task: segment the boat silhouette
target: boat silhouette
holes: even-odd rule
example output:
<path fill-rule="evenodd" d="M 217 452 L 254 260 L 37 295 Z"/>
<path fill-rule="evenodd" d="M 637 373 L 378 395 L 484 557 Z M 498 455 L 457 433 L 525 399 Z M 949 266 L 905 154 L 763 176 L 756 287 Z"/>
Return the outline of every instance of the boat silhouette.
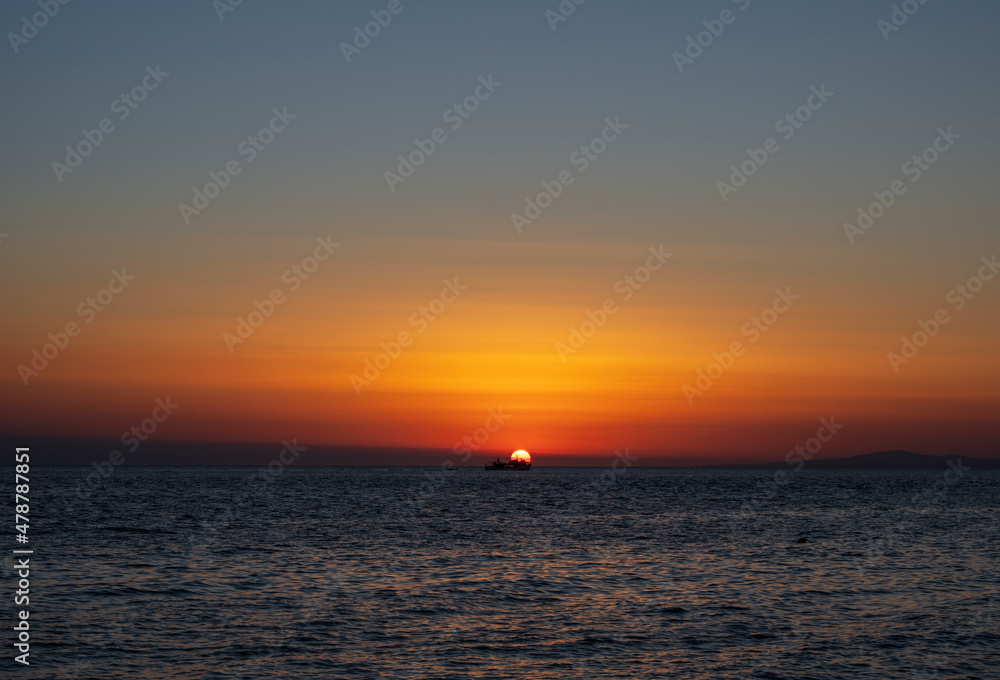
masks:
<path fill-rule="evenodd" d="M 505 461 L 500 458 L 495 461 L 487 463 L 484 466 L 486 470 L 519 470 L 526 471 L 531 469 L 531 462 L 515 461 Z"/>

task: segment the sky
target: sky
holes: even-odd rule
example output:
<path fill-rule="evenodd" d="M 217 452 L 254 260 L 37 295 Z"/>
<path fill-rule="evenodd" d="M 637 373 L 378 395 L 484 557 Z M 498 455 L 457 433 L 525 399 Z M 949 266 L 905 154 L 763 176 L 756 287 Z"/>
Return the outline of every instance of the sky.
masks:
<path fill-rule="evenodd" d="M 0 151 L 2 334 L 0 338 L 0 435 L 112 439 L 154 416 L 156 442 L 307 442 L 313 445 L 438 450 L 443 457 L 469 436 L 478 455 L 524 448 L 549 465 L 583 454 L 610 459 L 627 449 L 645 464 L 777 460 L 815 435 L 824 417 L 843 425 L 817 455 L 826 458 L 896 448 L 932 454 L 997 455 L 998 315 L 996 169 L 1000 6 L 984 1 L 767 3 L 760 0 L 659 2 L 288 2 L 190 0 L 167 3 L 71 2 L 44 18 L 38 2 L 10 2 L 0 8 L 4 134 Z M 875 220 L 858 215 L 880 199 Z M 154 413 L 160 398 L 178 407 Z"/>

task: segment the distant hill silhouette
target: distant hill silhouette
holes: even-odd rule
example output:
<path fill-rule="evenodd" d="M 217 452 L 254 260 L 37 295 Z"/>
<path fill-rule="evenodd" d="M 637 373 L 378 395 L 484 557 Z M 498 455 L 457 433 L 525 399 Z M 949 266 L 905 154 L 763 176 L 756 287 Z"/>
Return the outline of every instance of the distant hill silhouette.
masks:
<path fill-rule="evenodd" d="M 976 469 L 1000 469 L 1000 458 L 977 458 L 961 455 L 938 456 L 921 454 L 904 450 L 891 450 L 858 455 L 844 458 L 816 459 L 805 461 L 806 466 L 812 468 L 879 468 L 914 469 L 945 468 L 948 462 L 961 460 L 961 464 Z M 786 467 L 786 462 L 765 463 L 761 467 Z"/>

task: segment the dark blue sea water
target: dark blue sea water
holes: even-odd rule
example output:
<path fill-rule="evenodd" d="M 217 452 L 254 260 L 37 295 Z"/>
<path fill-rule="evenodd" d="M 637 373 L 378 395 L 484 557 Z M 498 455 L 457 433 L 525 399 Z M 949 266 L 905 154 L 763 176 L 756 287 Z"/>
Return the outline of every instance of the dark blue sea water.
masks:
<path fill-rule="evenodd" d="M 945 471 L 801 470 L 778 485 L 772 471 L 739 469 L 658 469 L 542 468 L 524 472 L 487 472 L 477 469 L 287 467 L 272 475 L 252 468 L 122 468 L 84 499 L 86 468 L 32 469 L 31 669 L 5 659 L 3 677 L 48 678 L 726 678 L 1000 678 L 1000 522 L 1000 472 L 975 470 L 945 478 Z M 5 620 L 14 625 L 11 598 L 5 594 Z M 9 595 L 15 582 L 8 569 L 3 588 Z"/>

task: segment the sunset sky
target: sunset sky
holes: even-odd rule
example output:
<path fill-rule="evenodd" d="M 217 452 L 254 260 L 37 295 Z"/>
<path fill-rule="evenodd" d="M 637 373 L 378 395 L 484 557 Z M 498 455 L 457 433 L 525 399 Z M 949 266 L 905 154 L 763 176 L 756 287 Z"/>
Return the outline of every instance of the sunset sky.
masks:
<path fill-rule="evenodd" d="M 528 449 L 540 466 L 577 453 L 609 458 L 626 447 L 644 463 L 778 460 L 831 416 L 845 426 L 821 456 L 841 456 L 898 448 L 933 454 L 998 455 L 1000 277 L 956 293 L 972 277 L 990 275 L 997 249 L 998 6 L 983 2 L 926 3 L 885 40 L 892 2 L 586 2 L 552 30 L 553 1 L 409 3 L 348 63 L 341 45 L 390 2 L 244 2 L 220 19 L 210 1 L 69 3 L 23 44 L 3 47 L 2 241 L 1 435 L 113 439 L 151 413 L 156 399 L 168 397 L 180 406 L 154 435 L 159 442 L 278 442 L 449 450 L 499 409 L 510 418 L 482 447 L 492 453 Z M 573 180 L 520 234 L 512 218 L 566 170 Z M 734 20 L 680 72 L 675 55 L 725 9 Z M 904 190 L 866 232 L 849 237 L 844 228 L 898 179 Z M 725 201 L 718 186 L 772 137 L 779 148 Z M 179 208 L 233 160 L 239 170 L 198 215 Z M 104 117 L 115 126 L 69 173 L 55 167 Z M 949 319 L 906 364 L 889 360 L 941 308 Z M 431 156 L 391 191 L 386 177 L 440 127 Z M 412 341 L 367 386 L 351 380 L 403 333 Z M 228 335 L 277 289 L 283 303 L 239 344 Z M 81 329 L 36 375 L 21 370 L 71 321 Z M 684 393 L 736 341 L 746 351 L 691 400 Z M 616 309 L 572 354 L 558 348 L 608 301 Z M 133 278 L 100 312 L 79 311 L 123 269 Z M 3 32 L 17 31 L 38 5 L 20 1 L 0 9 Z M 796 127 L 775 128 L 779 120 L 817 99 L 815 91 L 832 93 Z M 120 97 L 144 80 L 155 84 L 122 120 Z M 764 332 L 749 331 L 780 292 L 799 298 L 772 314 Z M 243 142 L 269 125 L 282 128 L 252 158 Z M 936 160 L 922 171 L 903 165 L 937 142 Z M 605 150 L 585 164 L 574 153 L 603 134 Z M 446 114 L 477 91 L 476 111 Z"/>

